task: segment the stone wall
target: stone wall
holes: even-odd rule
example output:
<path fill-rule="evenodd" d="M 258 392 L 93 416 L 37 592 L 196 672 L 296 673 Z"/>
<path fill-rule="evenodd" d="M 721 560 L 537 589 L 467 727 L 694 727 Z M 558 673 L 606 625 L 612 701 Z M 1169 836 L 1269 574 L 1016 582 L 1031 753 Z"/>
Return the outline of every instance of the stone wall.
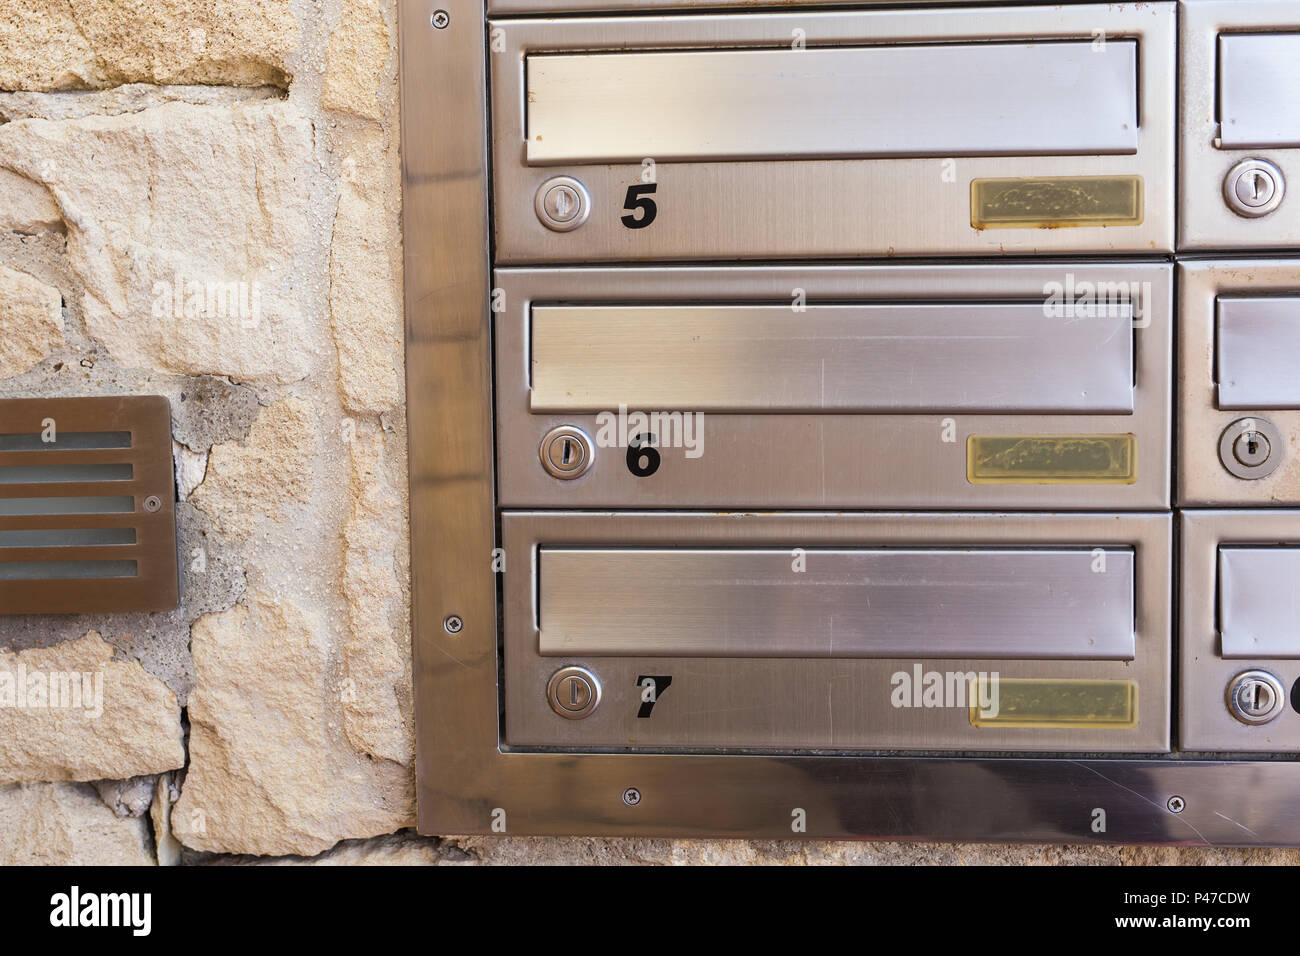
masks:
<path fill-rule="evenodd" d="M 0 617 L 0 669 L 92 670 L 103 675 L 104 711 L 96 716 L 0 707 L 0 862 L 187 863 L 597 863 L 1165 862 L 1187 851 L 1097 848 L 559 839 L 420 838 L 414 835 L 413 741 L 408 589 L 395 0 L 3 0 L 0 4 L 0 397 L 163 393 L 172 401 L 183 600 L 176 612 L 90 617 Z M 1287 853 L 1222 851 L 1194 858 L 1270 862 L 1293 858 Z M 203 292 L 231 285 L 250 293 L 238 309 Z"/>

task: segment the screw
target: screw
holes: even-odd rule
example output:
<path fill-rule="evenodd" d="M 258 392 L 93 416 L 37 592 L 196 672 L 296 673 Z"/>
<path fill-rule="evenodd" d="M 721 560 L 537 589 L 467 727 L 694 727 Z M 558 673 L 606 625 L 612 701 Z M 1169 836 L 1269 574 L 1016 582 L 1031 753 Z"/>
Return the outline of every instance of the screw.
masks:
<path fill-rule="evenodd" d="M 635 806 L 641 802 L 641 792 L 635 788 L 628 788 L 623 792 L 622 797 L 623 802 L 629 806 Z"/>
<path fill-rule="evenodd" d="M 437 29 L 445 29 L 449 24 L 449 15 L 447 11 L 440 9 L 433 13 L 431 20 L 431 25 Z"/>
<path fill-rule="evenodd" d="M 1169 798 L 1167 802 L 1167 809 L 1172 813 L 1178 814 L 1182 812 L 1186 805 L 1184 800 L 1181 796 L 1175 795 Z"/>
<path fill-rule="evenodd" d="M 157 496 L 149 496 L 144 500 L 143 505 L 144 509 L 148 512 L 153 513 L 157 512 L 161 509 L 162 505 L 161 499 Z"/>
<path fill-rule="evenodd" d="M 462 618 L 454 614 L 448 616 L 444 622 L 444 628 L 450 634 L 458 634 L 463 628 L 463 622 Z"/>

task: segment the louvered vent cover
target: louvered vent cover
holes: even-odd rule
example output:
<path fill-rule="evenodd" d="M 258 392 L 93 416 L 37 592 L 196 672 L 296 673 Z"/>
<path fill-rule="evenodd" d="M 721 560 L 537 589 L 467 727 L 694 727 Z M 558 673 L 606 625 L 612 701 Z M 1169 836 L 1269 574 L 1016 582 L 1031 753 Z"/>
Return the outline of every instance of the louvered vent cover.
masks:
<path fill-rule="evenodd" d="M 0 614 L 150 611 L 173 609 L 179 602 L 169 404 L 164 396 L 118 397 L 0 400 Z"/>

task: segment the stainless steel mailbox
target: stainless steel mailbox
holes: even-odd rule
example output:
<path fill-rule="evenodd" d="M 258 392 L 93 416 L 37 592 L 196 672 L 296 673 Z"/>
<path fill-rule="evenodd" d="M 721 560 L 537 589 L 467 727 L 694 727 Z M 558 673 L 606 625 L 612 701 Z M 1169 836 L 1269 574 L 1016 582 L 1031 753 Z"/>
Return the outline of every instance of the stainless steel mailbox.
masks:
<path fill-rule="evenodd" d="M 496 356 L 499 496 L 505 507 L 985 508 L 989 507 L 1155 509 L 1168 507 L 1171 270 L 1167 264 L 1015 265 L 510 269 L 497 271 Z M 564 425 L 580 429 L 592 451 L 580 477 L 556 476 L 537 455 L 546 437 Z M 655 469 L 648 474 L 627 447 L 639 433 L 656 436 Z M 623 424 L 632 416 L 657 414 L 661 425 Z"/>
<path fill-rule="evenodd" d="M 1300 342 L 1300 262 L 1278 258 L 1180 262 L 1179 350 L 1178 503 L 1187 506 L 1253 505 L 1258 506 L 1300 505 L 1300 458 L 1294 445 L 1300 426 L 1300 377 L 1294 355 Z"/>
<path fill-rule="evenodd" d="M 1185 511 L 1181 522 L 1183 586 L 1181 604 L 1181 743 L 1186 750 L 1295 752 L 1300 746 L 1300 623 L 1300 512 L 1271 510 L 1241 511 Z"/>
<path fill-rule="evenodd" d="M 1287 193 L 1300 187 L 1300 31 L 1300 7 L 1288 0 L 1182 0 L 1180 7 L 1180 82 L 1179 248 L 1189 250 L 1292 247 L 1300 241 L 1300 199 Z"/>
<path fill-rule="evenodd" d="M 1170 522 L 1168 515 L 812 514 L 794 515 L 604 514 L 508 512 L 503 516 L 504 586 L 506 740 L 523 747 L 848 750 L 1161 752 L 1168 749 Z M 577 666 L 598 681 L 600 703 L 581 720 L 555 711 L 545 691 L 554 674 Z M 643 708 L 647 676 L 657 694 L 652 708 Z M 979 693 L 990 706 L 980 714 Z"/>
<path fill-rule="evenodd" d="M 653 260 L 1042 253 L 1047 252 L 1148 253 L 1172 250 L 1174 4 L 1150 4 L 694 16 L 495 21 L 490 24 L 496 256 L 504 264 Z"/>
<path fill-rule="evenodd" d="M 413 634 L 420 832 L 785 838 L 846 837 L 1051 842 L 1300 845 L 1300 768 L 1295 745 L 1300 504 L 1293 452 L 1300 261 L 1289 261 L 1294 105 L 1294 3 L 789 3 L 759 14 L 747 0 L 444 0 L 400 4 Z M 1273 259 L 1232 258 L 1253 245 Z"/>

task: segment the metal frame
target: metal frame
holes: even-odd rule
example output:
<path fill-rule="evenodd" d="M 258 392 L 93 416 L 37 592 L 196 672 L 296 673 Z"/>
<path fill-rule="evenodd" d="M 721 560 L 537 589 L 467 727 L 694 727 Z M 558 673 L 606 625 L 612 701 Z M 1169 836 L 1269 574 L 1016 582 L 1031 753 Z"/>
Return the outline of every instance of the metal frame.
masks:
<path fill-rule="evenodd" d="M 1278 845 L 1300 843 L 1300 762 L 1018 757 L 676 755 L 615 753 L 516 753 L 502 749 L 498 678 L 497 581 L 491 563 L 496 539 L 491 396 L 485 20 L 482 0 L 405 0 L 400 4 L 411 528 L 419 828 L 422 833 L 566 834 L 774 838 L 794 836 L 1005 841 Z M 451 14 L 444 30 L 430 25 L 437 9 Z"/>

